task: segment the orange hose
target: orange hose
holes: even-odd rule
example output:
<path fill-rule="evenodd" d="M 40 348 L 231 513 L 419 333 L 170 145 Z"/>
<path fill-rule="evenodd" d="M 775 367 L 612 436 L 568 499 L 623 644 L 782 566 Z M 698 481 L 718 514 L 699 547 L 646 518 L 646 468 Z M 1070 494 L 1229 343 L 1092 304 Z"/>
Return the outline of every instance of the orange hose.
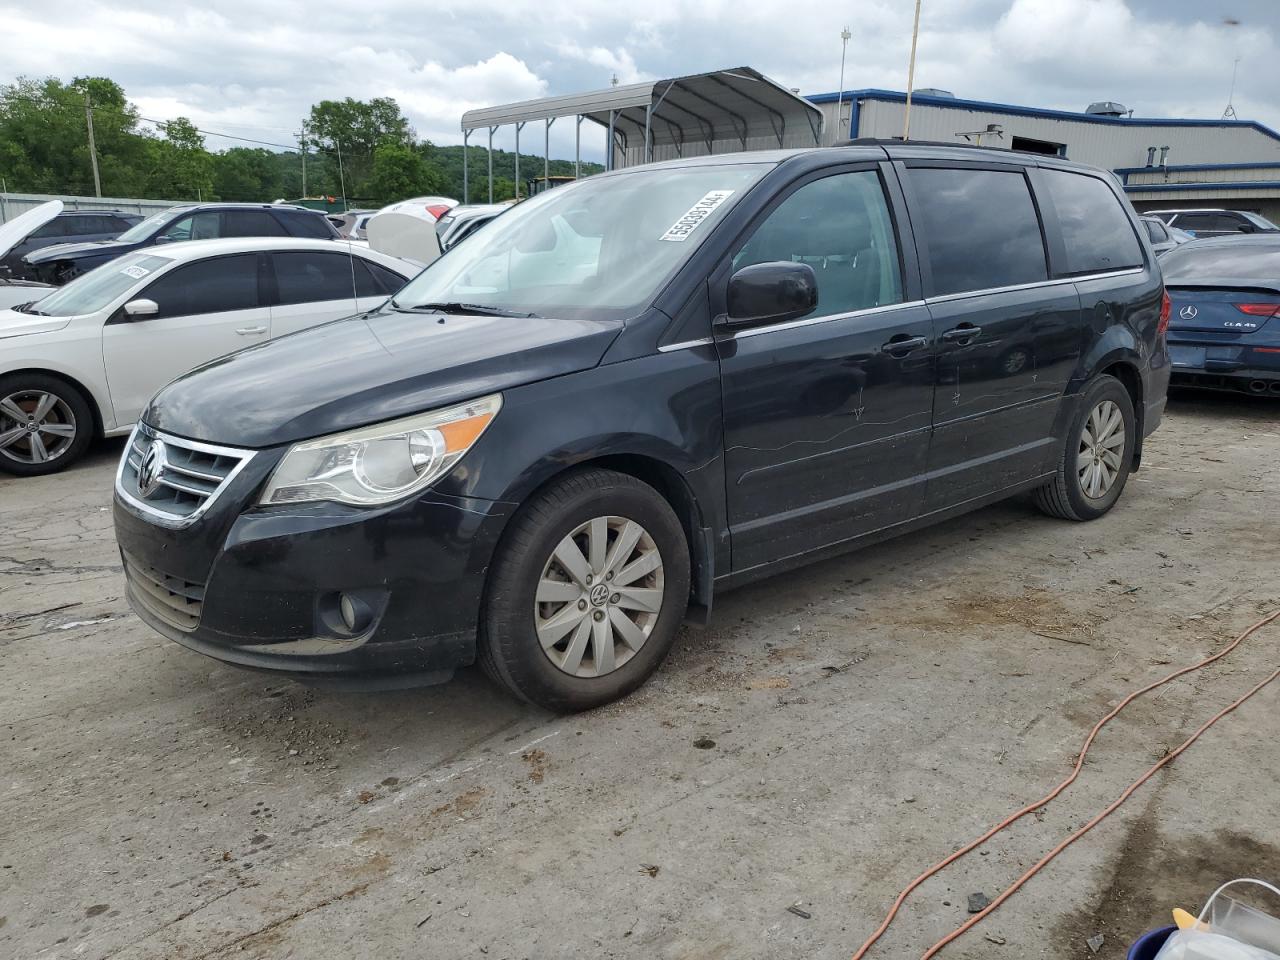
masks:
<path fill-rule="evenodd" d="M 1181 668 L 1127 696 L 1094 726 L 1085 740 L 1070 775 L 1044 796 L 1007 817 L 982 835 L 927 869 L 901 891 L 881 924 L 853 955 L 852 960 L 861 960 L 888 929 L 905 901 L 920 885 L 1026 815 L 1052 801 L 1078 778 L 1087 755 L 1100 731 L 1135 699 L 1186 674 L 1208 666 L 1229 654 L 1254 632 L 1280 617 L 1279 609 L 1249 627 L 1219 652 L 1195 664 Z M 1234 710 L 1280 675 L 1278 670 L 1201 726 L 1192 736 L 1154 765 L 1099 814 L 1059 844 L 981 911 L 930 948 L 920 960 L 928 960 L 991 913 L 1048 863 L 1112 812 L 1153 775 L 1183 752 L 1217 721 Z"/>

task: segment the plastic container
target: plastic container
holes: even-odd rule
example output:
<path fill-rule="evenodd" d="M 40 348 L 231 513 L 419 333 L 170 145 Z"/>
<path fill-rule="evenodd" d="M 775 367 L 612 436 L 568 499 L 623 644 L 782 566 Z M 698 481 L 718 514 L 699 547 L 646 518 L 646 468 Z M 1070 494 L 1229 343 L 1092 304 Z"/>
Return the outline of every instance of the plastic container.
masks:
<path fill-rule="evenodd" d="M 1159 952 L 1171 935 L 1177 930 L 1176 926 L 1171 925 L 1147 932 L 1134 943 L 1127 954 L 1127 960 L 1155 960 Z"/>
<path fill-rule="evenodd" d="M 1260 880 L 1240 879 L 1225 883 L 1215 891 L 1200 913 L 1197 926 L 1168 933 L 1152 960 L 1280 960 L 1280 920 L 1223 894 L 1228 887 L 1245 883 L 1260 886 L 1280 897 L 1280 889 Z"/>

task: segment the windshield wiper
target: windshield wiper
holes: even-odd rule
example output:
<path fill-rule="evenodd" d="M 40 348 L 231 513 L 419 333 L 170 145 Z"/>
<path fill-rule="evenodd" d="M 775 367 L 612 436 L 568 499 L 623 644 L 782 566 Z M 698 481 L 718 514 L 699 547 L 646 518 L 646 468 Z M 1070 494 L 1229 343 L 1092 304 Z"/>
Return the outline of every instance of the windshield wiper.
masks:
<path fill-rule="evenodd" d="M 402 312 L 427 313 L 467 314 L 508 317 L 533 318 L 539 316 L 535 313 L 517 311 L 499 307 L 480 304 L 455 302 L 446 302 L 415 304 L 411 306 L 399 304 L 393 299 L 390 306 Z"/>

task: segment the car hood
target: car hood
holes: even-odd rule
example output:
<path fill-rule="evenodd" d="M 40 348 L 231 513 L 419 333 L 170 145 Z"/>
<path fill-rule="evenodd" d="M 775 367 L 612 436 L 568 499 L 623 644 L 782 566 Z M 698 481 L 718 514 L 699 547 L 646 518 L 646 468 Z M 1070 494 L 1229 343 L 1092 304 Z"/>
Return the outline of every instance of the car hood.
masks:
<path fill-rule="evenodd" d="M 65 317 L 54 317 L 23 313 L 10 309 L 2 309 L 0 313 L 0 340 L 31 334 L 51 332 L 65 328 L 71 320 Z"/>
<path fill-rule="evenodd" d="M 63 210 L 64 205 L 61 200 L 53 200 L 40 205 L 0 225 L 0 257 L 4 257 L 16 246 L 25 240 L 28 236 L 53 219 Z"/>
<path fill-rule="evenodd" d="M 156 395 L 142 418 L 156 429 L 184 437 L 241 447 L 260 448 L 311 438 L 416 413 L 531 382 L 595 367 L 622 328 L 617 322 L 404 313 L 388 308 L 315 327 L 215 360 L 172 382 Z"/>
<path fill-rule="evenodd" d="M 58 244 L 37 249 L 23 258 L 28 264 L 39 264 L 69 258 L 127 252 L 135 248 L 136 244 L 108 240 Z"/>

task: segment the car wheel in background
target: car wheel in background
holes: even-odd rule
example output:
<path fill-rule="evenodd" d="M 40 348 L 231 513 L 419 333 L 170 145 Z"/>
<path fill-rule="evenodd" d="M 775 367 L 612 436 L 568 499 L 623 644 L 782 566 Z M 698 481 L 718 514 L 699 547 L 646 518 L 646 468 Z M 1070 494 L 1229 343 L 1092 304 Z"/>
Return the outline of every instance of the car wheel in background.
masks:
<path fill-rule="evenodd" d="M 21 476 L 44 475 L 62 470 L 81 457 L 92 440 L 94 423 L 89 403 L 78 389 L 67 382 L 51 375 L 21 373 L 0 377 L 0 471 Z"/>
<path fill-rule="evenodd" d="M 1126 388 L 1114 376 L 1102 375 L 1091 382 L 1084 392 L 1080 409 L 1068 432 L 1066 444 L 1061 454 L 1056 475 L 1050 482 L 1036 491 L 1036 501 L 1041 510 L 1055 517 L 1080 521 L 1096 519 L 1112 508 L 1122 492 L 1131 469 L 1136 438 L 1136 423 L 1131 398 Z"/>
<path fill-rule="evenodd" d="M 556 481 L 523 507 L 505 534 L 494 561 L 486 591 L 479 654 L 482 666 L 495 681 L 527 700 L 551 710 L 567 713 L 604 705 L 636 689 L 657 669 L 672 645 L 688 604 L 690 565 L 688 546 L 681 524 L 668 503 L 652 487 L 626 474 L 587 468 Z"/>

